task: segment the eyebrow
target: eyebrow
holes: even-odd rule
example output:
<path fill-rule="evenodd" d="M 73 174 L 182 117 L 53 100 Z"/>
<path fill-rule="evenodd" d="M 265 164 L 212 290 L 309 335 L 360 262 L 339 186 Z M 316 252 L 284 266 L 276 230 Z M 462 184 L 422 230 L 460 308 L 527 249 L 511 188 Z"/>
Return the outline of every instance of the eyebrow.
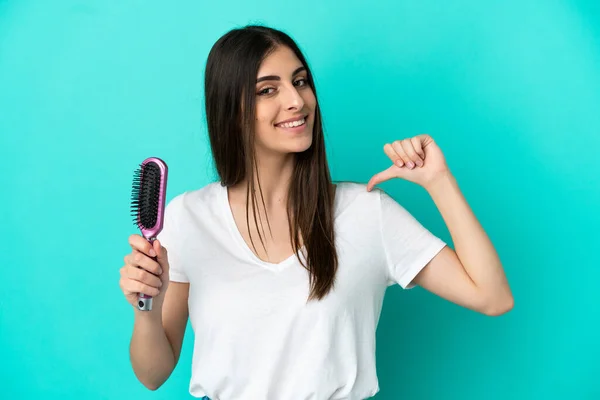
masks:
<path fill-rule="evenodd" d="M 257 79 L 256 83 L 269 80 L 276 80 L 278 81 L 282 79 L 278 76 L 274 75 L 270 75 L 268 76 L 264 76 Z M 307 69 L 303 66 L 298 68 L 292 73 L 292 76 L 294 76 L 303 71 Z"/>

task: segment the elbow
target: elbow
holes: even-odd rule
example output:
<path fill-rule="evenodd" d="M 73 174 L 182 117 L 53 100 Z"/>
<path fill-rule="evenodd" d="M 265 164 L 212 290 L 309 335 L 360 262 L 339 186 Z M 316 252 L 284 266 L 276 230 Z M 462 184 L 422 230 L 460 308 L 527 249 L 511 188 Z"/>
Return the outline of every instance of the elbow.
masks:
<path fill-rule="evenodd" d="M 140 382 L 148 389 L 152 391 L 156 391 L 157 390 L 162 386 L 162 382 L 142 382 L 144 381 Z"/>
<path fill-rule="evenodd" d="M 134 370 L 134 372 L 140 383 L 146 388 L 152 391 L 155 391 L 159 389 L 163 384 L 166 380 L 167 379 L 161 379 L 156 377 L 148 376 L 143 376 L 139 374 Z"/>
<path fill-rule="evenodd" d="M 508 295 L 503 297 L 503 298 L 488 302 L 486 306 L 482 309 L 482 313 L 488 316 L 499 316 L 507 313 L 513 309 L 514 305 L 514 299 L 512 295 L 508 293 Z"/>

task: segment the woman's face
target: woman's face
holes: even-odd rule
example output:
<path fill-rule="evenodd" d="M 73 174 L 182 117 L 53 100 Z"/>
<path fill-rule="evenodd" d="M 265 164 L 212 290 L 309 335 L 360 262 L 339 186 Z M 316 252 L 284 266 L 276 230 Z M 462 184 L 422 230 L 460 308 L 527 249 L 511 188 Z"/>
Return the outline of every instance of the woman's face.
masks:
<path fill-rule="evenodd" d="M 280 45 L 276 50 L 269 55 L 262 63 L 258 71 L 256 87 L 256 117 L 255 126 L 257 150 L 263 153 L 293 153 L 305 151 L 311 146 L 316 100 L 314 93 L 308 82 L 305 67 L 290 49 Z"/>

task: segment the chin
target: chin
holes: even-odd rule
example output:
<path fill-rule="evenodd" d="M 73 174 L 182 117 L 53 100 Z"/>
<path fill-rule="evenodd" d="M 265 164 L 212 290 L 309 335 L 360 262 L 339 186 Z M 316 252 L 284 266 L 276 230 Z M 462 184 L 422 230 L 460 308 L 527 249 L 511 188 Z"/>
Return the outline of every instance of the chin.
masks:
<path fill-rule="evenodd" d="M 292 147 L 289 152 L 300 153 L 305 151 L 309 149 L 312 145 L 312 135 L 308 137 L 307 136 L 306 140 L 298 140 Z"/>
<path fill-rule="evenodd" d="M 312 126 L 309 126 L 306 133 L 297 134 L 291 137 L 287 134 L 282 136 L 281 133 L 277 132 L 277 138 L 274 137 L 270 137 L 267 143 L 263 142 L 263 144 L 269 151 L 282 154 L 301 153 L 309 149 L 312 145 L 313 141 Z M 272 146 L 267 145 L 268 142 L 271 142 Z"/>
<path fill-rule="evenodd" d="M 284 147 L 286 148 L 280 148 L 276 151 L 279 153 L 286 154 L 298 153 L 301 153 L 307 150 L 311 147 L 312 143 L 309 144 L 300 146 L 297 146 L 299 145 Z"/>

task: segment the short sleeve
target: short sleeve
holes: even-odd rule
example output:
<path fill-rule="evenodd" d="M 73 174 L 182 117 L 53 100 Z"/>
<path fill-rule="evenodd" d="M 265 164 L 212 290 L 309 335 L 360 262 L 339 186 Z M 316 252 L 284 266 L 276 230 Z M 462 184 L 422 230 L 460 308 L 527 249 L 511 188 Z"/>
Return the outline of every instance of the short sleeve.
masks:
<path fill-rule="evenodd" d="M 185 267 L 182 250 L 183 239 L 180 234 L 180 219 L 183 196 L 179 195 L 171 200 L 166 206 L 164 215 L 163 228 L 161 232 L 156 237 L 167 250 L 169 265 L 169 277 L 170 281 L 187 283 L 189 280 L 185 272 Z"/>
<path fill-rule="evenodd" d="M 380 222 L 382 238 L 390 284 L 397 283 L 404 289 L 410 289 L 416 285 L 412 282 L 416 276 L 447 244 L 429 231 L 403 207 L 385 192 L 380 189 Z"/>

